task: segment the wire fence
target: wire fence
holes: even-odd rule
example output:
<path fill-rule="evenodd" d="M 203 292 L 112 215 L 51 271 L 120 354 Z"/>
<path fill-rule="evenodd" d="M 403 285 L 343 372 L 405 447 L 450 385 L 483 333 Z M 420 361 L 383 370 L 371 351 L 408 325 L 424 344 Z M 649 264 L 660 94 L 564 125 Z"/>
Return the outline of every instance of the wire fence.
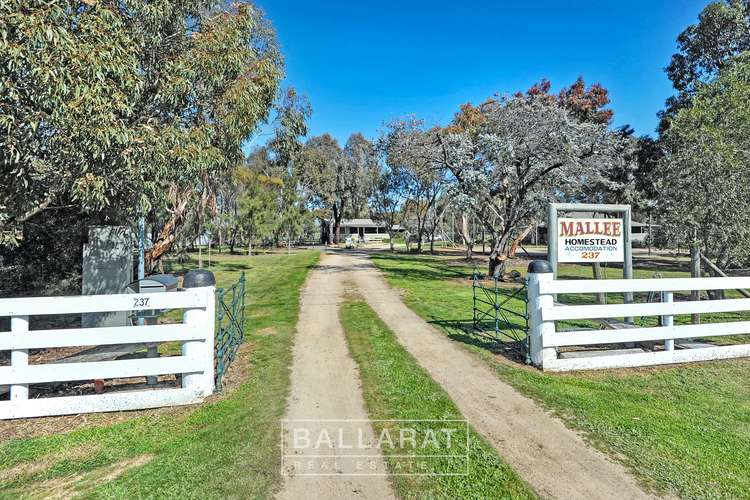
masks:
<path fill-rule="evenodd" d="M 222 288 L 217 289 L 217 323 L 215 369 L 215 379 L 217 391 L 221 391 L 223 379 L 236 355 L 240 345 L 244 340 L 245 298 L 245 290 L 246 282 L 244 271 L 238 281 L 226 289 Z"/>

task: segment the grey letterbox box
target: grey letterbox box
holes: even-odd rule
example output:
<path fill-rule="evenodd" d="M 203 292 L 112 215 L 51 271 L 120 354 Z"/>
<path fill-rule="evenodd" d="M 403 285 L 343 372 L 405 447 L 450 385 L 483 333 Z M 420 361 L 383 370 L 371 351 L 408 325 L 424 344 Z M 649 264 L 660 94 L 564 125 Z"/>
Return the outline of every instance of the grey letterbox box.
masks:
<path fill-rule="evenodd" d="M 168 274 L 156 274 L 133 282 L 130 286 L 137 285 L 135 289 L 138 293 L 149 293 L 160 292 L 177 291 L 177 284 L 178 280 L 175 276 Z"/>
<path fill-rule="evenodd" d="M 155 274 L 136 281 L 129 284 L 127 288 L 129 293 L 159 293 L 164 292 L 177 291 L 177 277 L 169 274 Z M 134 311 L 136 317 L 142 318 L 155 317 L 163 314 L 166 310 L 144 310 Z"/>

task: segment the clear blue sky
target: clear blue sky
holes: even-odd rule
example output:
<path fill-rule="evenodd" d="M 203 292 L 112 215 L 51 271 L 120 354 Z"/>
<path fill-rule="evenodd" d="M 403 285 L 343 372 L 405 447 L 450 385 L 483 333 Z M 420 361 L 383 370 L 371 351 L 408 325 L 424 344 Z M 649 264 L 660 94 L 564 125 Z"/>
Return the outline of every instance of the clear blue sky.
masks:
<path fill-rule="evenodd" d="M 555 1 L 470 1 L 462 2 L 410 0 L 393 1 L 327 0 L 257 0 L 275 27 L 286 59 L 286 85 L 293 85 L 310 99 L 314 113 L 310 123 L 313 136 L 329 131 L 342 142 L 355 130 L 376 138 L 384 121 L 414 114 L 431 124 L 448 122 L 460 104 L 469 101 L 476 103 L 497 92 L 508 93 L 525 89 L 544 76 L 553 82 L 553 90 L 572 83 L 581 74 L 588 83 L 599 82 L 609 89 L 615 125 L 631 124 L 639 135 L 653 133 L 657 123 L 656 115 L 673 89 L 663 70 L 675 50 L 675 38 L 685 27 L 695 22 L 706 1 L 686 0 L 658 1 L 571 0 Z"/>

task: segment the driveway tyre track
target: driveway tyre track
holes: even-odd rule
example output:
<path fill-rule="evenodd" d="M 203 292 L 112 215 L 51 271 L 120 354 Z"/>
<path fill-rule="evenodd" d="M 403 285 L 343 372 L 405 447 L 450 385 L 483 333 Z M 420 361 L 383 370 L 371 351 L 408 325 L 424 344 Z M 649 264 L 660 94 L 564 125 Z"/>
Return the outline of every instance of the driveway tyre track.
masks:
<path fill-rule="evenodd" d="M 364 442 L 374 443 L 374 432 L 367 419 L 356 362 L 351 358 L 338 314 L 349 259 L 343 255 L 327 254 L 322 257 L 321 262 L 311 273 L 301 295 L 300 311 L 294 345 L 291 372 L 291 387 L 283 429 L 282 466 L 284 485 L 277 498 L 285 499 L 386 499 L 394 497 L 387 475 L 360 475 L 362 463 L 375 468 L 382 474 L 386 472 L 383 459 L 376 449 L 364 450 L 329 449 L 325 447 L 311 449 L 294 446 L 294 430 L 308 433 L 313 443 L 323 430 L 330 436 L 337 438 L 342 431 L 344 442 L 356 443 L 361 432 Z M 363 459 L 342 458 L 347 453 L 369 455 Z M 319 464 L 313 468 L 306 467 L 310 463 Z"/>
<path fill-rule="evenodd" d="M 623 466 L 586 444 L 580 435 L 564 426 L 561 421 L 551 416 L 532 401 L 499 379 L 490 367 L 436 330 L 405 305 L 364 253 L 349 252 L 344 259 L 361 294 L 423 368 L 443 387 L 475 429 L 489 441 L 505 461 L 542 497 L 560 499 L 584 498 L 589 499 L 632 499 L 653 498 L 641 489 L 636 481 Z"/>

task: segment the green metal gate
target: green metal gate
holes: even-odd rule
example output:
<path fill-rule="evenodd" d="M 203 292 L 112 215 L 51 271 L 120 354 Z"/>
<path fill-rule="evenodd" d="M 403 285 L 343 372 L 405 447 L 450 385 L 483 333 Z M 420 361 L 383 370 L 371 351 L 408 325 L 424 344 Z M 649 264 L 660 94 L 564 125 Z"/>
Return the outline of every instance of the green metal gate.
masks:
<path fill-rule="evenodd" d="M 511 288 L 500 286 L 498 279 L 484 275 L 475 270 L 472 277 L 473 299 L 473 330 L 477 333 L 493 332 L 494 340 L 513 347 L 528 364 L 529 360 L 528 335 L 528 306 L 526 281 L 521 278 L 520 273 L 516 278 L 517 288 Z M 513 300 L 523 301 L 523 314 L 510 307 Z M 511 318 L 516 317 L 515 321 Z"/>
<path fill-rule="evenodd" d="M 221 391 L 223 378 L 232 362 L 240 345 L 244 339 L 245 299 L 245 287 L 246 281 L 244 271 L 238 281 L 226 289 L 222 288 L 217 289 L 217 320 L 215 348 L 216 352 L 215 361 L 215 384 L 217 391 Z"/>

